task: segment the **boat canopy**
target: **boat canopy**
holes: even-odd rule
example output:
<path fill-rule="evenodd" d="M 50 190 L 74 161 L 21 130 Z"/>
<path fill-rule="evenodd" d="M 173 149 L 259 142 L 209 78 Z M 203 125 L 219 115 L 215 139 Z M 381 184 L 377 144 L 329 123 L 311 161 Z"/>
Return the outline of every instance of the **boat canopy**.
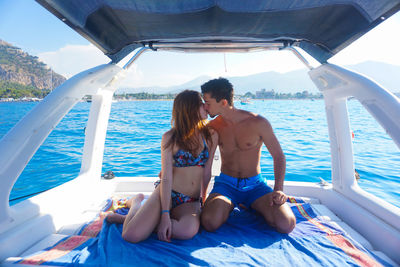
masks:
<path fill-rule="evenodd" d="M 155 43 L 187 42 L 208 43 L 225 42 L 229 43 L 242 42 L 279 42 L 289 46 L 299 46 L 322 64 L 334 55 L 400 9 L 400 0 L 377 0 L 373 1 L 357 0 L 249 0 L 245 1 L 241 0 L 136 0 L 35 0 L 96 46 L 116 64 L 136 48 L 144 46 L 151 46 Z"/>

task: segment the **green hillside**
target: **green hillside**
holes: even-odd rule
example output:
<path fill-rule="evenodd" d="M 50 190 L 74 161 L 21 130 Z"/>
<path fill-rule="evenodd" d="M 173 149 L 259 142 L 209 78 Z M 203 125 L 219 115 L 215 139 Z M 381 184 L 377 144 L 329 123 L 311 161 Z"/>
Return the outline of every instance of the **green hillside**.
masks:
<path fill-rule="evenodd" d="M 38 57 L 30 55 L 19 48 L 12 45 L 4 41 L 0 40 L 0 98 L 20 98 L 25 96 L 28 97 L 42 97 L 44 96 L 53 89 L 63 83 L 66 79 L 49 68 L 47 65 L 40 61 Z"/>
<path fill-rule="evenodd" d="M 45 89 L 41 90 L 36 88 L 31 85 L 24 85 L 16 83 L 5 81 L 0 81 L 0 98 L 12 98 L 16 99 L 26 97 L 31 97 L 42 98 L 46 96 L 50 91 L 51 90 Z"/>

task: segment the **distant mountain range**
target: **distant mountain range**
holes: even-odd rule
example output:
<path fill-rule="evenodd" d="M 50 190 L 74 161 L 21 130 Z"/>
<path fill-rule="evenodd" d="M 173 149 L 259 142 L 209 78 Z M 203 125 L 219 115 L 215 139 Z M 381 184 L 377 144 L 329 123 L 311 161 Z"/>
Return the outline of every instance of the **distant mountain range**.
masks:
<path fill-rule="evenodd" d="M 318 92 L 318 90 L 309 77 L 306 69 L 302 69 L 285 73 L 272 72 L 266 72 L 245 76 L 227 77 L 233 85 L 237 94 L 244 94 L 248 92 L 254 93 L 262 89 L 273 90 L 278 93 L 293 93 L 305 91 L 312 93 Z M 358 72 L 371 78 L 392 92 L 400 92 L 400 66 L 379 62 L 369 61 L 353 65 L 343 66 L 354 71 Z M 212 78 L 208 76 L 200 76 L 189 82 L 175 86 L 165 87 L 157 87 L 124 88 L 118 89 L 117 94 L 122 93 L 136 93 L 143 92 L 166 93 L 175 93 L 185 89 L 200 90 L 200 85 Z"/>
<path fill-rule="evenodd" d="M 139 93 L 144 92 L 160 94 L 169 93 L 176 93 L 181 91 L 185 89 L 198 90 L 202 84 L 211 79 L 211 77 L 210 76 L 202 75 L 186 83 L 178 85 L 166 87 L 155 86 L 149 87 L 127 88 L 119 88 L 116 93 L 118 94 L 127 93 Z"/>
<path fill-rule="evenodd" d="M 55 88 L 64 82 L 65 78 L 52 70 L 35 56 L 31 56 L 20 49 L 0 39 L 0 82 L 4 83 L 7 82 L 15 83 L 24 86 L 32 86 L 40 90 Z M 233 85 L 237 94 L 244 94 L 248 92 L 254 93 L 262 89 L 269 90 L 273 90 L 277 93 L 293 93 L 305 91 L 312 93 L 319 92 L 308 76 L 306 69 L 302 69 L 285 73 L 272 72 L 266 72 L 245 76 L 227 77 Z M 345 67 L 370 77 L 388 89 L 393 92 L 400 92 L 400 66 L 392 65 L 380 62 L 367 61 L 359 64 L 346 66 Z M 200 86 L 205 82 L 212 78 L 208 76 L 200 76 L 186 83 L 167 87 L 159 87 L 121 88 L 117 90 L 117 93 L 138 93 L 142 92 L 157 93 L 176 93 L 186 89 L 200 90 Z"/>

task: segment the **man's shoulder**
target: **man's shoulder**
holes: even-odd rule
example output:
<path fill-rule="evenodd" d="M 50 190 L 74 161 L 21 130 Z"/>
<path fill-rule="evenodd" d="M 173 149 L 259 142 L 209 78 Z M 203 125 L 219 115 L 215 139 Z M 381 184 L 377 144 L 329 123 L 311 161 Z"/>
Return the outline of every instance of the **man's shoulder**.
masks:
<path fill-rule="evenodd" d="M 216 129 L 218 126 L 219 125 L 220 125 L 222 121 L 222 117 L 220 116 L 219 116 L 214 119 L 208 122 L 207 125 L 209 127 L 212 129 Z"/>
<path fill-rule="evenodd" d="M 268 123 L 268 120 L 264 117 L 256 113 L 244 110 L 238 110 L 241 115 L 243 119 L 243 122 L 253 123 L 260 124 Z"/>

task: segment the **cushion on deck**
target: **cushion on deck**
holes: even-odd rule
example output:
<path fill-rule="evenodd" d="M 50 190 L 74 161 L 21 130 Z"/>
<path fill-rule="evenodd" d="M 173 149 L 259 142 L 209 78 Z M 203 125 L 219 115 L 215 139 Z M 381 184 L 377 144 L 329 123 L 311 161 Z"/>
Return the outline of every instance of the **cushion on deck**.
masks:
<path fill-rule="evenodd" d="M 312 265 L 335 266 L 358 265 L 373 265 L 378 263 L 389 266 L 389 263 L 378 255 L 366 249 L 356 241 L 350 238 L 338 225 L 317 216 L 309 203 L 299 203 L 292 199 L 291 207 L 296 216 L 297 222 L 296 228 L 289 234 L 280 234 L 266 224 L 263 218 L 250 211 L 234 209 L 226 223 L 216 231 L 212 233 L 201 230 L 192 240 L 173 240 L 169 243 L 158 241 L 156 234 L 152 234 L 147 240 L 137 244 L 128 243 L 121 238 L 122 224 L 115 224 L 103 223 L 103 216 L 89 223 L 81 230 L 79 235 L 69 236 L 52 246 L 46 249 L 25 257 L 19 263 L 30 263 L 39 262 L 44 264 L 65 265 L 83 264 L 97 266 L 107 265 L 112 266 L 126 265 L 133 266 L 186 265 L 229 266 L 233 265 L 268 266 L 272 265 L 287 266 L 308 266 Z"/>

